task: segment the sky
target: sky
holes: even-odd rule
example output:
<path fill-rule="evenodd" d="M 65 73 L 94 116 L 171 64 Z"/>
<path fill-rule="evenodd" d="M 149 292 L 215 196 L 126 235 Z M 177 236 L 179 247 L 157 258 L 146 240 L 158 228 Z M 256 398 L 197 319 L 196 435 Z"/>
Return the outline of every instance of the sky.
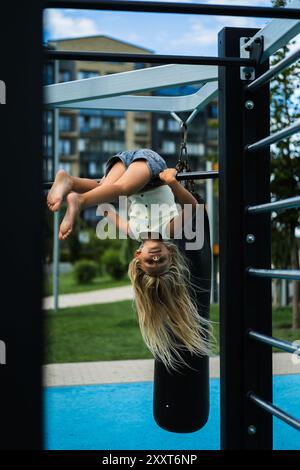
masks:
<path fill-rule="evenodd" d="M 44 40 L 80 37 L 95 35 L 104 35 L 148 49 L 155 54 L 182 54 L 210 56 L 217 56 L 217 34 L 225 26 L 262 28 L 271 19 L 263 18 L 250 18 L 226 16 L 188 15 L 152 13 L 116 12 L 62 9 L 50 9 L 45 12 L 44 21 Z M 271 0 L 180 0 L 181 3 L 224 4 L 228 5 L 261 6 L 272 6 Z M 300 35 L 297 35 L 297 45 L 293 46 L 291 50 L 300 46 Z"/>

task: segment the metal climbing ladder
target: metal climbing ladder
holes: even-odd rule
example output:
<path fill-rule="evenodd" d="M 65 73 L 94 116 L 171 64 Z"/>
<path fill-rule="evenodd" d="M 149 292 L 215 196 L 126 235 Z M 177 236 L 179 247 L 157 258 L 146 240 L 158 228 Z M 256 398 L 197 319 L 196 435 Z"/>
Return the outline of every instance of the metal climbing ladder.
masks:
<path fill-rule="evenodd" d="M 269 71 L 270 44 L 269 52 L 264 58 L 263 36 L 260 30 L 253 29 L 225 28 L 218 34 L 219 56 L 240 56 L 244 51 L 246 42 L 249 56 L 258 60 L 255 69 L 241 70 L 231 67 L 219 67 L 219 218 L 220 268 L 221 416 L 221 444 L 223 449 L 272 449 L 272 414 L 300 431 L 300 421 L 285 412 L 272 403 L 272 346 L 292 353 L 299 352 L 299 346 L 272 337 L 272 311 L 271 278 L 276 277 L 300 280 L 300 271 L 271 270 L 271 235 L 270 212 L 279 208 L 300 207 L 300 196 L 270 203 L 270 144 L 299 131 L 300 121 L 269 137 L 270 110 L 269 95 L 269 80 L 290 62 L 286 60 Z M 300 55 L 299 49 L 293 56 L 294 60 Z M 283 28 L 288 25 L 283 21 Z"/>

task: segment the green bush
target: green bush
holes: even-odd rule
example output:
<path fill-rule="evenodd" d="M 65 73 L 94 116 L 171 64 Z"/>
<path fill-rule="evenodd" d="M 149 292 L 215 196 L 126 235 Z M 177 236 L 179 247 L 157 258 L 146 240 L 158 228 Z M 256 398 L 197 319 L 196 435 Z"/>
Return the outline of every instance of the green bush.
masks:
<path fill-rule="evenodd" d="M 121 257 L 120 251 L 109 248 L 102 254 L 101 259 L 101 263 L 107 273 L 117 280 L 122 278 L 127 270 L 127 266 L 123 261 Z"/>
<path fill-rule="evenodd" d="M 78 284 L 86 284 L 90 282 L 97 276 L 99 267 L 98 266 L 96 262 L 91 260 L 83 259 L 84 260 L 77 261 L 74 266 L 74 273 L 76 280 Z"/>

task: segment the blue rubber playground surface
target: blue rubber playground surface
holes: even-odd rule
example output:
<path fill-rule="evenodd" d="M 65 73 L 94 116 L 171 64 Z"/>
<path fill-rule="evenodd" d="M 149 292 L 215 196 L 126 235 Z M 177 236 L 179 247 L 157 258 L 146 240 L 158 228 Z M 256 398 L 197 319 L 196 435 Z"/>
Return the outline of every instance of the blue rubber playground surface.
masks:
<path fill-rule="evenodd" d="M 210 417 L 205 427 L 197 432 L 186 434 L 177 434 L 163 430 L 157 426 L 152 415 L 153 383 L 149 382 L 78 386 L 50 387 L 45 389 L 44 411 L 46 440 L 45 445 L 48 450 L 137 450 L 141 449 L 158 450 L 220 450 L 220 386 L 219 379 L 210 379 Z M 300 417 L 300 375 L 273 376 L 274 403 L 296 417 Z M 274 449 L 281 450 L 300 450 L 300 433 L 274 417 Z"/>

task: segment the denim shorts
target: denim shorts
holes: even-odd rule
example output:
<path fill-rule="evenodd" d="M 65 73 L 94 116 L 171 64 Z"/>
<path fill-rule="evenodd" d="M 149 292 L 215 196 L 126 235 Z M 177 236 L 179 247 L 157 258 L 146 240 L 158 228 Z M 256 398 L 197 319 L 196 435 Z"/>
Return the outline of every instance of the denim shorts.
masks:
<path fill-rule="evenodd" d="M 161 185 L 159 184 L 166 184 L 159 179 L 159 173 L 166 169 L 167 169 L 167 165 L 163 157 L 154 151 L 146 148 L 132 151 L 129 150 L 120 152 L 107 160 L 105 170 L 105 177 L 109 171 L 114 164 L 119 160 L 120 160 L 124 163 L 126 170 L 132 162 L 138 159 L 145 159 L 151 173 L 151 178 L 147 185 L 149 187 Z"/>

